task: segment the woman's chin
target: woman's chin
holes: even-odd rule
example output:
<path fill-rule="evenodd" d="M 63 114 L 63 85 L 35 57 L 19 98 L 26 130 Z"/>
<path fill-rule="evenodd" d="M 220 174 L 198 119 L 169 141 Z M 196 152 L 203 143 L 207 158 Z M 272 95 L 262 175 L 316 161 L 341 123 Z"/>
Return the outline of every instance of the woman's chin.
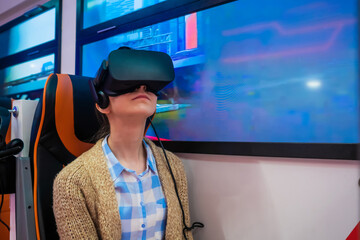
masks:
<path fill-rule="evenodd" d="M 155 113 L 155 109 L 154 111 L 143 111 L 140 110 L 136 111 L 132 111 L 130 114 L 129 112 L 127 116 L 131 116 L 141 118 L 147 118 L 151 116 Z"/>

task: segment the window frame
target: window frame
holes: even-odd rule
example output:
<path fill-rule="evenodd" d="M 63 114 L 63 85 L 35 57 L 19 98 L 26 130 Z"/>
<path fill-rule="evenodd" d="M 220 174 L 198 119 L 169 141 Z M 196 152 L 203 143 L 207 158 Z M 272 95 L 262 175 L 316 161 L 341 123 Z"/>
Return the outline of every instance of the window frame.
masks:
<path fill-rule="evenodd" d="M 54 63 L 54 73 L 60 73 L 61 55 L 61 15 L 62 11 L 61 6 L 62 0 L 51 0 L 42 5 L 38 6 L 31 10 L 25 13 L 21 16 L 7 23 L 0 27 L 0 33 L 8 30 L 15 26 L 31 19 L 55 7 L 55 39 L 41 44 L 4 57 L 0 58 L 0 69 L 4 69 L 25 62 L 46 56 L 46 55 L 55 54 Z M 33 91 L 41 90 L 42 88 L 37 87 L 28 91 L 25 89 L 24 91 L 20 91 L 22 83 L 14 86 L 14 90 L 7 90 L 2 87 L 3 93 L 6 96 L 30 92 Z M 45 85 L 45 80 L 41 80 Z"/>

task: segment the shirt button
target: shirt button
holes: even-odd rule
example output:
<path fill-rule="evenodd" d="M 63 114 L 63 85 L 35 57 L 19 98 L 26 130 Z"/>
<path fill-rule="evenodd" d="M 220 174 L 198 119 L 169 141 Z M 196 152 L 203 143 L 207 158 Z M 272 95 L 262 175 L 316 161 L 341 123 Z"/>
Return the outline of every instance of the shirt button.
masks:
<path fill-rule="evenodd" d="M 141 227 L 144 228 L 145 228 L 145 224 L 142 224 Z"/>

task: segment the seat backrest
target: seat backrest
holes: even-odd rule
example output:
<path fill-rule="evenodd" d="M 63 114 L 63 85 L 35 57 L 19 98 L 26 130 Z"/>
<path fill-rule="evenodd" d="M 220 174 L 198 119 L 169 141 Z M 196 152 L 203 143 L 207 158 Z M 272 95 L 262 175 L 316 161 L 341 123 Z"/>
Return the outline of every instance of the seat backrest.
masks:
<path fill-rule="evenodd" d="M 52 193 L 53 181 L 58 172 L 67 164 L 93 146 L 89 139 L 94 135 L 99 128 L 99 125 L 95 113 L 94 102 L 91 96 L 88 81 L 91 78 L 64 74 L 53 74 L 49 76 L 44 88 L 41 110 L 41 117 L 34 146 L 33 158 L 34 170 L 34 208 L 37 239 L 59 239 L 58 235 L 56 231 L 56 226 L 52 208 Z"/>

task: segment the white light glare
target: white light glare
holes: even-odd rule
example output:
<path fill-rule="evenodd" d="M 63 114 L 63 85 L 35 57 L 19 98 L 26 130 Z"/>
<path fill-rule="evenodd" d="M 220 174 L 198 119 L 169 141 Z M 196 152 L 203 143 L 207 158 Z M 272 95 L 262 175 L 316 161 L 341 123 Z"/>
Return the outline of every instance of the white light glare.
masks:
<path fill-rule="evenodd" d="M 320 87 L 321 87 L 321 81 L 317 80 L 310 80 L 306 82 L 307 87 L 308 87 L 312 89 L 316 89 Z"/>

